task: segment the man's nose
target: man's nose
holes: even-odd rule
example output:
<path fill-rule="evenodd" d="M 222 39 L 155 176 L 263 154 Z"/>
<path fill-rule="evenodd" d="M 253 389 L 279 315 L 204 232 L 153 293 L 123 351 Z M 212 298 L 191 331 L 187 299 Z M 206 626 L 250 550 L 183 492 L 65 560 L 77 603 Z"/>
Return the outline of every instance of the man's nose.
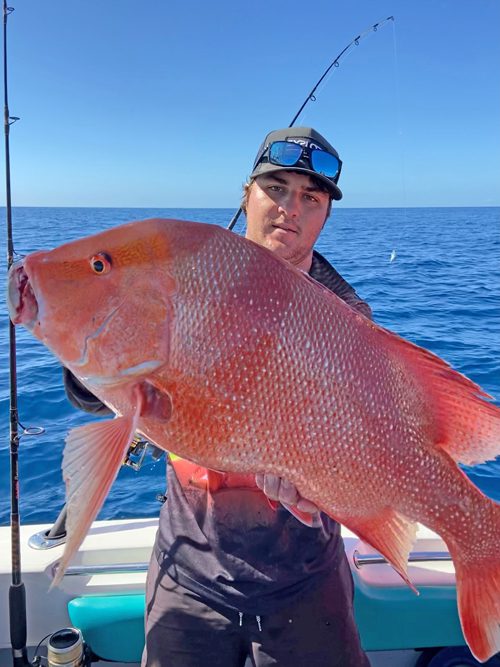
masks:
<path fill-rule="evenodd" d="M 298 216 L 300 212 L 300 198 L 299 193 L 289 192 L 286 196 L 282 201 L 280 207 L 286 216 L 292 218 Z"/>

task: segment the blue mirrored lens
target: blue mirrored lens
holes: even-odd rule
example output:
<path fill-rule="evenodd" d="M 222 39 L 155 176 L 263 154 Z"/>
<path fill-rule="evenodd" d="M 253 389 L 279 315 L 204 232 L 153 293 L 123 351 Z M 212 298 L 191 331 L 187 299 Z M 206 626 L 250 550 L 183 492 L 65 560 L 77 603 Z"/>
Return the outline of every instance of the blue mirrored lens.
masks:
<path fill-rule="evenodd" d="M 330 178 L 334 178 L 338 175 L 340 167 L 340 162 L 334 155 L 322 150 L 312 149 L 310 159 L 312 168 L 317 172 Z"/>
<path fill-rule="evenodd" d="M 302 155 L 302 147 L 297 144 L 285 141 L 280 141 L 272 143 L 269 150 L 269 158 L 270 162 L 281 166 L 292 166 L 296 164 Z"/>

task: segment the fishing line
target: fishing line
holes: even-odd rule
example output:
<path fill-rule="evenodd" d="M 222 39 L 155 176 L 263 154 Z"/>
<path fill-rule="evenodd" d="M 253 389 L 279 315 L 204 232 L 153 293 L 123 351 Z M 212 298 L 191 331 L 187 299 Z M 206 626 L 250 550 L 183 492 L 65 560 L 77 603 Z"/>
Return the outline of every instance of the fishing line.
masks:
<path fill-rule="evenodd" d="M 315 102 L 317 99 L 315 95 L 318 88 L 332 70 L 339 67 L 341 59 L 348 54 L 348 52 L 358 46 L 361 40 L 365 38 L 369 33 L 375 32 L 386 23 L 390 21 L 394 22 L 394 17 L 390 16 L 374 24 L 358 35 L 339 53 L 326 69 L 306 97 L 304 101 L 294 116 L 288 127 L 292 127 L 295 123 L 309 102 Z M 233 229 L 242 212 L 241 205 L 228 225 L 227 229 Z"/>
<path fill-rule="evenodd" d="M 396 114 L 396 125 L 398 136 L 398 142 L 400 154 L 399 156 L 401 181 L 400 185 L 402 194 L 402 199 L 403 219 L 402 224 L 397 224 L 397 237 L 393 239 L 392 247 L 389 259 L 391 263 L 396 259 L 399 247 L 403 229 L 407 228 L 407 203 L 406 180 L 406 158 L 403 137 L 401 101 L 401 94 L 398 51 L 396 28 L 394 23 L 393 30 L 394 71 L 393 72 L 394 82 Z"/>

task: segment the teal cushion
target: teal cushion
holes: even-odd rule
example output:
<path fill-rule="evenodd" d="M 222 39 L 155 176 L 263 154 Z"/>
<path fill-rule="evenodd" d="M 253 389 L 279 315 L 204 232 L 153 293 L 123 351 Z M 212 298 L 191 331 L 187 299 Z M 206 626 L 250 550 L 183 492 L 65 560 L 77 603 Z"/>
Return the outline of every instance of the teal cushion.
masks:
<path fill-rule="evenodd" d="M 355 595 L 355 614 L 364 650 L 390 650 L 440 646 L 455 646 L 465 644 L 458 617 L 455 588 L 451 586 L 420 586 L 418 597 L 409 587 L 377 587 L 368 585 L 359 579 L 354 572 L 356 590 Z"/>
<path fill-rule="evenodd" d="M 144 594 L 131 594 L 133 595 L 94 596 L 75 598 L 68 603 L 69 616 L 73 625 L 81 630 L 84 638 L 94 653 L 102 659 L 123 662 L 140 662 L 144 645 L 144 616 L 145 598 Z"/>

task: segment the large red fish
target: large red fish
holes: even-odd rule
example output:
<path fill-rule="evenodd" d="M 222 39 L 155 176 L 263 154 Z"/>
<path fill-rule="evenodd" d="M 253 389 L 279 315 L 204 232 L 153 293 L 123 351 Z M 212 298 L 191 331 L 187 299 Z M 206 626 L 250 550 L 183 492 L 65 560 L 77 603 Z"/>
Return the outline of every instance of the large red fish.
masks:
<path fill-rule="evenodd" d="M 380 551 L 407 582 L 407 558 L 419 521 L 437 532 L 445 540 L 455 564 L 459 609 L 464 635 L 475 656 L 483 661 L 500 649 L 500 506 L 484 496 L 457 467 L 457 461 L 470 464 L 492 459 L 500 452 L 500 411 L 479 387 L 432 354 L 375 325 L 318 284 L 265 249 L 216 226 L 165 220 L 148 220 L 118 227 L 47 252 L 36 252 L 10 270 L 10 316 L 44 342 L 79 379 L 117 414 L 115 419 L 78 428 L 69 433 L 63 463 L 68 495 L 68 540 L 58 577 L 80 544 L 104 500 L 136 430 L 164 449 L 214 470 L 248 473 L 273 473 L 294 482 L 300 493 Z M 88 456 L 98 443 L 101 456 Z"/>

